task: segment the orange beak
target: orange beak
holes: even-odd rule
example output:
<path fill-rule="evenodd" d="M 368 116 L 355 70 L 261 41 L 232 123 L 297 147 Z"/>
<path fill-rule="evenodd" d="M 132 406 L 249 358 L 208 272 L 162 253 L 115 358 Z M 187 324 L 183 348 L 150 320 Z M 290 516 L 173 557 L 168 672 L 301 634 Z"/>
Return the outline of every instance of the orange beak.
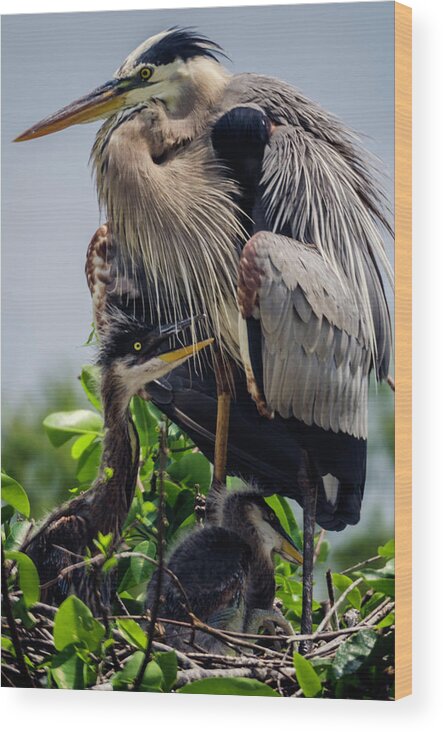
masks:
<path fill-rule="evenodd" d="M 26 141 L 56 132 L 76 124 L 81 124 L 107 117 L 116 112 L 125 105 L 127 86 L 122 84 L 122 80 L 114 79 L 97 88 L 92 92 L 64 107 L 55 113 L 38 122 L 16 138 L 14 142 Z"/>
<path fill-rule="evenodd" d="M 209 338 L 209 339 L 169 352 L 159 355 L 158 358 L 168 363 L 172 363 L 191 356 L 194 355 L 201 350 L 214 342 L 214 338 Z"/>

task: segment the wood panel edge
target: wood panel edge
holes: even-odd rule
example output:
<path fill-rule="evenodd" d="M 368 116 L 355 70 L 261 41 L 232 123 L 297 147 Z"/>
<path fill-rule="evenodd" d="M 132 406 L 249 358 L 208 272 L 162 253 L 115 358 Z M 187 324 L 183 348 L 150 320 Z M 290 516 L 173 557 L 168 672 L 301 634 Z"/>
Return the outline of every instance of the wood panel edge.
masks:
<path fill-rule="evenodd" d="M 412 198 L 412 136 L 412 9 L 406 6 L 395 2 L 395 241 L 395 356 L 396 360 L 395 433 L 395 529 L 396 551 L 396 620 L 395 643 L 395 699 L 399 699 L 412 693 L 412 305 L 412 218 L 411 214 Z"/>

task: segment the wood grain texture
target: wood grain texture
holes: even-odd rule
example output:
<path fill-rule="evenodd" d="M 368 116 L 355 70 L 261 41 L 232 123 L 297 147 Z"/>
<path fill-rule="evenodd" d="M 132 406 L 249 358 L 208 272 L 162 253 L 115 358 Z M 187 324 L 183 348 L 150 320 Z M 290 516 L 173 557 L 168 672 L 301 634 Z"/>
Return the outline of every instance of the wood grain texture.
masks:
<path fill-rule="evenodd" d="M 411 257 L 412 253 L 411 204 L 411 127 L 412 103 L 412 9 L 395 2 L 395 341 L 396 363 L 395 432 L 395 528 L 396 550 L 396 629 L 395 652 L 396 663 L 395 698 L 399 699 L 412 693 L 412 440 L 412 408 L 411 397 L 412 381 L 411 334 L 412 296 Z"/>

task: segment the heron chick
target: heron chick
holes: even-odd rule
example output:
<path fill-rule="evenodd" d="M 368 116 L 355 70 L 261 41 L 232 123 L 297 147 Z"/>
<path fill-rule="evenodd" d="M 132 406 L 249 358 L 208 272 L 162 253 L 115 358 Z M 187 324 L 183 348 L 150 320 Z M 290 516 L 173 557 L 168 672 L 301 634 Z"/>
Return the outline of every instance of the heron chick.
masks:
<path fill-rule="evenodd" d="M 288 561 L 302 564 L 302 557 L 293 540 L 282 526 L 275 513 L 256 490 L 249 490 L 230 492 L 225 496 L 219 510 L 220 525 L 196 529 L 179 544 L 167 563 L 168 572 L 162 574 L 160 616 L 165 620 L 189 621 L 189 611 L 204 623 L 216 629 L 256 633 L 263 627 L 280 626 L 287 634 L 292 634 L 292 628 L 280 612 L 273 607 L 275 597 L 274 554 L 278 554 Z M 165 622 L 166 643 L 183 650 L 189 649 L 192 633 L 190 629 Z M 196 631 L 193 643 L 209 652 L 227 653 L 227 645 L 203 631 Z M 157 570 L 149 586 L 147 602 L 148 608 L 152 608 L 158 590 L 159 572 Z"/>
<path fill-rule="evenodd" d="M 117 545 L 134 493 L 138 472 L 140 447 L 138 434 L 129 409 L 131 397 L 150 382 L 164 375 L 211 343 L 211 339 L 190 346 L 175 348 L 172 344 L 180 332 L 191 325 L 190 319 L 153 329 L 115 310 L 108 312 L 106 327 L 102 329 L 98 361 L 101 373 L 101 393 L 104 415 L 105 432 L 101 462 L 97 478 L 90 489 L 52 512 L 37 531 L 20 549 L 32 559 L 38 570 L 42 589 L 41 600 L 58 606 L 69 594 L 75 594 L 99 614 L 102 606 L 110 606 L 115 585 L 107 573 L 98 579 L 83 566 L 69 570 L 74 565 L 80 563 L 87 553 L 98 554 L 94 541 L 100 531 L 103 536 L 112 533 L 113 547 Z"/>

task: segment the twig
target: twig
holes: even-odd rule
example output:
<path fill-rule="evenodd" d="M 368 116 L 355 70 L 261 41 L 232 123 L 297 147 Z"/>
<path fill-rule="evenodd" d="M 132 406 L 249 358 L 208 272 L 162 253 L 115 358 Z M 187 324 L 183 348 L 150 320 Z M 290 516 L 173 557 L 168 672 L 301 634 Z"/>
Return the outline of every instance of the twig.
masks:
<path fill-rule="evenodd" d="M 22 677 L 31 688 L 35 688 L 34 682 L 30 675 L 29 671 L 26 665 L 20 640 L 15 620 L 13 614 L 8 591 L 7 578 L 3 541 L 1 547 L 1 576 L 2 592 L 6 617 L 11 635 L 11 640 L 15 651 L 18 668 Z"/>
<path fill-rule="evenodd" d="M 321 547 L 326 535 L 326 531 L 325 529 L 321 529 L 315 548 L 313 561 L 314 565 L 318 559 L 320 553 Z"/>
<path fill-rule="evenodd" d="M 326 580 L 329 599 L 331 608 L 335 607 L 335 597 L 331 571 L 329 568 L 326 572 Z M 335 610 L 330 618 L 334 620 L 334 629 L 337 630 L 339 629 L 339 621 L 337 611 Z"/>
<path fill-rule="evenodd" d="M 395 603 L 387 598 L 365 618 L 363 622 L 366 625 L 374 625 L 381 621 L 395 606 Z"/>
<path fill-rule="evenodd" d="M 153 641 L 158 612 L 160 607 L 163 578 L 164 558 L 164 537 L 165 515 L 165 504 L 164 475 L 167 465 L 167 429 L 164 423 L 160 424 L 159 447 L 159 500 L 158 523 L 158 578 L 155 590 L 155 595 L 150 620 L 147 637 L 147 643 L 143 659 L 134 682 L 133 687 L 134 691 L 138 690 L 142 682 L 145 671 L 151 658 Z"/>
<path fill-rule="evenodd" d="M 343 592 L 325 616 L 317 628 L 313 635 L 313 639 L 317 639 L 318 635 L 323 629 L 326 625 L 337 609 L 350 592 L 356 587 L 363 581 L 361 578 L 358 578 Z"/>
<path fill-rule="evenodd" d="M 340 572 L 339 574 L 347 574 L 355 571 L 365 566 L 370 563 L 383 559 L 384 558 L 380 555 L 376 555 L 374 556 L 369 558 L 352 566 L 345 569 Z"/>
<path fill-rule="evenodd" d="M 387 375 L 386 381 L 389 386 L 394 393 L 395 391 L 395 382 L 393 378 L 390 374 Z"/>
<path fill-rule="evenodd" d="M 276 680 L 279 674 L 288 675 L 291 681 L 295 680 L 291 677 L 291 673 L 294 674 L 294 669 L 290 667 L 278 669 L 257 668 L 244 667 L 233 669 L 195 669 L 178 672 L 175 688 L 179 688 L 191 682 L 208 678 L 231 678 L 235 677 L 246 678 L 253 678 L 261 681 L 265 683 L 271 680 Z"/>

